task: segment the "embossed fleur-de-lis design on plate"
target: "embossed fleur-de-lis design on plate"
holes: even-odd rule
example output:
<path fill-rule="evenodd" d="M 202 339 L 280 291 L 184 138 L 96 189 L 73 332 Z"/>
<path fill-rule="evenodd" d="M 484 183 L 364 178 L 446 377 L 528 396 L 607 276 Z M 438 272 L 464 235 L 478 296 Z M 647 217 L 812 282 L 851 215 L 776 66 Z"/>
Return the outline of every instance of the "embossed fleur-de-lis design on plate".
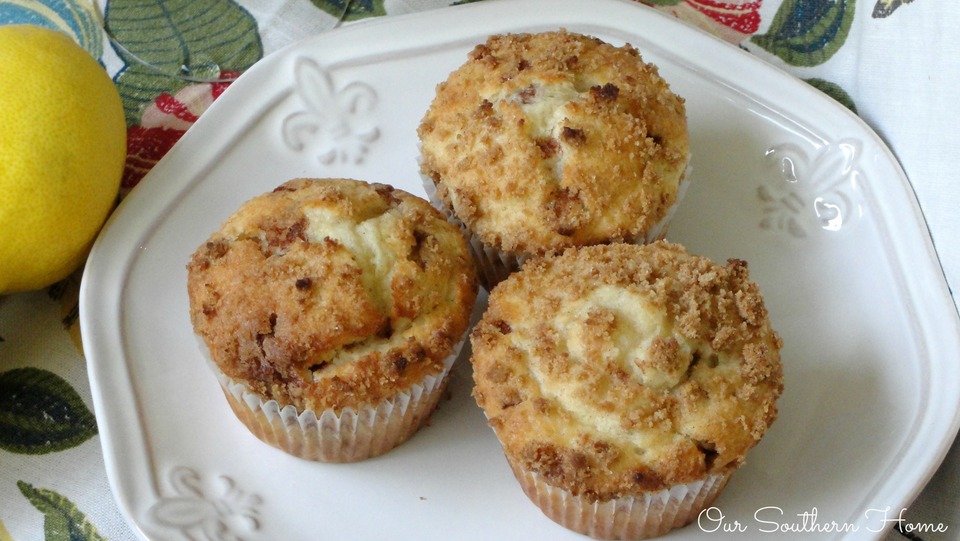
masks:
<path fill-rule="evenodd" d="M 176 467 L 169 473 L 169 479 L 174 495 L 161 498 L 151 509 L 152 516 L 160 525 L 178 530 L 190 541 L 243 541 L 250 538 L 243 535 L 255 533 L 261 526 L 259 509 L 262 502 L 260 496 L 240 490 L 233 479 L 222 475 L 205 478 L 195 470 L 185 467 Z"/>
<path fill-rule="evenodd" d="M 338 89 L 334 83 L 333 76 L 310 58 L 299 58 L 294 66 L 295 91 L 303 103 L 304 109 L 286 117 L 282 124 L 282 138 L 288 147 L 296 151 L 315 148 L 319 161 L 326 165 L 337 163 L 361 163 L 368 151 L 371 144 L 379 138 L 380 132 L 371 114 L 377 108 L 378 100 L 376 92 L 366 83 L 354 81 Z"/>
<path fill-rule="evenodd" d="M 773 146 L 766 151 L 765 159 L 773 173 L 757 190 L 764 214 L 759 226 L 763 229 L 783 231 L 798 239 L 808 237 L 810 228 L 837 232 L 863 214 L 863 194 L 862 175 L 858 167 L 862 146 L 861 142 L 851 139 L 845 139 L 810 151 L 798 145 L 790 143 Z"/>

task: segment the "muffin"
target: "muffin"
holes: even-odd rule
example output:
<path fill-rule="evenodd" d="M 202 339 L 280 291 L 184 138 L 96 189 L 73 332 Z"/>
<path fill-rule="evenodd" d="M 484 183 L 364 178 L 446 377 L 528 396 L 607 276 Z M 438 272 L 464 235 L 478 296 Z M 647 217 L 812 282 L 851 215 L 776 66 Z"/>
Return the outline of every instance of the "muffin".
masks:
<path fill-rule="evenodd" d="M 187 266 L 191 323 L 209 354 L 210 363 L 234 412 L 257 437 L 301 458 L 331 462 L 357 461 L 384 453 L 412 436 L 433 411 L 465 337 L 478 285 L 463 234 L 425 200 L 389 186 L 348 179 L 294 179 L 246 202 L 194 252 Z"/>
<path fill-rule="evenodd" d="M 646 243 L 664 237 L 672 213 L 682 196 L 690 155 L 685 103 L 660 76 L 656 66 L 644 62 L 638 50 L 628 44 L 619 48 L 592 37 L 561 30 L 543 33 L 494 35 L 469 53 L 469 59 L 436 88 L 436 94 L 418 128 L 421 172 L 430 200 L 465 229 L 480 270 L 481 282 L 489 289 L 530 256 L 557 253 L 568 247 L 614 242 Z"/>
<path fill-rule="evenodd" d="M 695 520 L 699 512 L 711 504 L 777 416 L 776 400 L 782 392 L 781 339 L 771 327 L 760 291 L 749 279 L 746 262 L 731 259 L 724 266 L 690 254 L 680 245 L 659 241 L 646 245 L 616 244 L 571 248 L 560 254 L 531 260 L 491 291 L 487 310 L 471 334 L 474 395 L 499 440 L 508 463 L 526 494 L 550 518 L 569 529 L 603 539 L 638 539 L 660 535 Z"/>

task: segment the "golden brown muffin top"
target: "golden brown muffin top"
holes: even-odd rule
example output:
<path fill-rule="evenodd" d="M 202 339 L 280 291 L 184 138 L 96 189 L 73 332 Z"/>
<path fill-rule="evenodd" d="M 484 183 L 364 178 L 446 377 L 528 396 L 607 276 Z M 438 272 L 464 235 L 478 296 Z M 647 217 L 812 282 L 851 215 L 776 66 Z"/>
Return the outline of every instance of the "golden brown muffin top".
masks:
<path fill-rule="evenodd" d="M 628 44 L 618 48 L 595 38 L 564 31 L 531 34 L 495 35 L 469 53 L 469 60 L 437 87 L 435 96 L 418 129 L 421 145 L 421 171 L 435 182 L 439 198 L 486 244 L 512 253 L 537 254 L 559 251 L 565 247 L 613 241 L 642 239 L 664 219 L 676 200 L 690 155 L 684 100 L 673 93 L 652 64 L 644 63 L 638 51 Z"/>
<path fill-rule="evenodd" d="M 282 404 L 317 410 L 374 404 L 440 371 L 445 360 L 466 331 L 478 284 L 462 233 L 424 200 L 390 186 L 347 179 L 295 179 L 243 204 L 193 255 L 187 267 L 191 318 L 195 330 L 204 340 L 214 361 L 227 376 L 245 383 L 255 391 Z"/>
<path fill-rule="evenodd" d="M 559 256 L 532 260 L 491 292 L 488 309 L 471 334 L 476 397 L 511 462 L 544 477 L 547 482 L 577 494 L 602 500 L 660 489 L 735 469 L 777 416 L 776 400 L 782 391 L 781 340 L 770 324 L 761 294 L 749 279 L 746 262 L 732 259 L 724 266 L 688 253 L 683 247 L 663 241 L 644 246 L 621 244 L 569 249 Z"/>

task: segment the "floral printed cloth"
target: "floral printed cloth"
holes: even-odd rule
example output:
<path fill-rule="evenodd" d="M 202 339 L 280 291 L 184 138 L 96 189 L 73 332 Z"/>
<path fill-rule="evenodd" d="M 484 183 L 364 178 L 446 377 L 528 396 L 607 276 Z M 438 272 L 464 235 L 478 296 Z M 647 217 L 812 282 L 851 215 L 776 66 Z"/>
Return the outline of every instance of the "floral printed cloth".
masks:
<path fill-rule="evenodd" d="M 744 49 L 812 84 L 861 116 L 891 146 L 911 180 L 926 217 L 950 285 L 960 287 L 960 224 L 955 209 L 960 201 L 959 185 L 952 181 L 960 167 L 960 116 L 957 105 L 960 71 L 954 54 L 960 50 L 960 10 L 949 0 L 636 0 Z M 0 24 L 31 23 L 66 31 L 102 63 L 115 82 L 123 99 L 128 129 L 128 157 L 120 195 L 128 194 L 238 75 L 269 53 L 310 35 L 367 18 L 436 9 L 477 0 L 111 0 L 100 6 L 88 0 L 0 0 Z M 0 297 L 0 541 L 136 539 L 114 504 L 106 478 L 77 323 L 78 274 L 46 291 Z M 890 531 L 889 539 L 957 539 L 960 534 L 960 452 L 955 448 L 929 486 L 906 514 L 904 524 L 946 524 L 947 532 Z"/>

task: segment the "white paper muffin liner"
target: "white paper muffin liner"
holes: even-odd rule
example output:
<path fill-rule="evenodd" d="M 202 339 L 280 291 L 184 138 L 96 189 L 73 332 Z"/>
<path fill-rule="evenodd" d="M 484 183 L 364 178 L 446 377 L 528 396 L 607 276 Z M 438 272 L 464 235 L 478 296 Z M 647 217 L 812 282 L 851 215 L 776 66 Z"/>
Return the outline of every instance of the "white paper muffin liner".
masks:
<path fill-rule="evenodd" d="M 435 408 L 445 388 L 450 370 L 458 356 L 465 340 L 466 334 L 445 361 L 440 373 L 427 376 L 408 390 L 387 398 L 376 404 L 355 409 L 348 407 L 339 412 L 329 409 L 319 412 L 311 410 L 299 411 L 292 405 L 281 406 L 276 400 L 269 400 L 252 390 L 241 381 L 235 380 L 224 374 L 211 360 L 210 364 L 234 413 L 257 438 L 292 455 L 309 460 L 324 462 L 355 462 L 380 455 L 403 443 L 419 430 Z"/>
<path fill-rule="evenodd" d="M 699 481 L 677 485 L 658 491 L 604 501 L 593 501 L 547 483 L 537 474 L 511 465 L 516 477 L 528 498 L 541 509 L 546 516 L 565 528 L 599 539 L 636 540 L 659 536 L 695 521 L 702 510 L 710 506 L 722 491 L 734 470 L 710 475 Z"/>
<path fill-rule="evenodd" d="M 428 201 L 461 230 L 467 240 L 468 248 L 474 261 L 481 284 L 488 292 L 501 281 L 520 268 L 529 255 L 505 251 L 484 244 L 470 228 L 458 218 L 454 211 L 446 205 L 438 195 L 435 183 L 427 175 L 421 175 L 421 181 L 427 195 Z M 670 223 L 688 188 L 691 169 L 689 158 L 685 172 L 678 185 L 677 196 L 674 203 L 664 216 L 642 236 L 623 241 L 636 244 L 647 244 L 665 238 Z"/>

